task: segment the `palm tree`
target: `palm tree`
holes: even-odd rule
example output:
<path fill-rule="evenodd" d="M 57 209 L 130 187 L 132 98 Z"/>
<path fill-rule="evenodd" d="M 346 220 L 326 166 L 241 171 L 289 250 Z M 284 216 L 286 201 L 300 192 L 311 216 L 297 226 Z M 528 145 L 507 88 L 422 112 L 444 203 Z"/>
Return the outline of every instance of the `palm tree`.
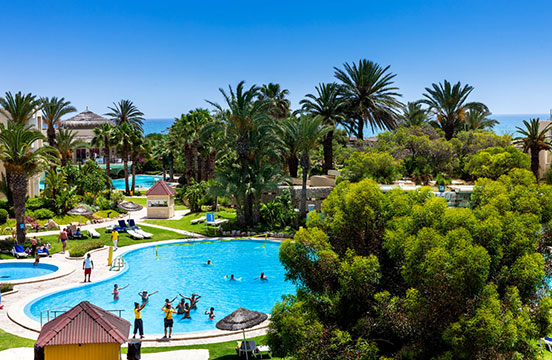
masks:
<path fill-rule="evenodd" d="M 58 133 L 56 143 L 56 148 L 60 156 L 61 164 L 62 166 L 66 166 L 72 157 L 73 151 L 75 149 L 88 147 L 84 141 L 80 139 L 76 139 L 77 133 L 69 129 L 58 128 Z"/>
<path fill-rule="evenodd" d="M 152 153 L 152 156 L 158 159 L 161 159 L 162 167 L 163 180 L 166 180 L 166 167 L 168 156 L 170 150 L 167 145 L 167 135 L 160 135 L 163 137 L 157 138 L 153 138 L 148 140 Z"/>
<path fill-rule="evenodd" d="M 125 184 L 125 195 L 130 197 L 130 191 L 128 179 L 129 175 L 128 163 L 128 159 L 131 152 L 132 136 L 133 138 L 134 129 L 129 123 L 125 122 L 115 127 L 114 133 L 114 137 L 117 141 L 116 146 L 123 159 L 124 170 Z"/>
<path fill-rule="evenodd" d="M 126 100 L 122 99 L 117 103 L 113 103 L 113 107 L 108 107 L 108 109 L 112 111 L 104 115 L 109 117 L 118 125 L 122 125 L 120 124 L 126 123 L 130 125 L 135 129 L 143 133 L 143 128 L 142 128 L 144 120 L 143 113 L 135 106 L 131 100 Z"/>
<path fill-rule="evenodd" d="M 323 123 L 331 128 L 327 133 L 322 142 L 324 155 L 323 171 L 326 175 L 329 170 L 333 169 L 333 140 L 334 130 L 336 126 L 344 121 L 347 102 L 341 95 L 341 86 L 335 83 L 331 83 L 327 84 L 321 83 L 316 88 L 317 95 L 307 94 L 305 99 L 300 101 L 303 110 L 308 112 L 314 116 L 318 116 L 322 118 Z"/>
<path fill-rule="evenodd" d="M 332 128 L 323 124 L 323 117 L 313 117 L 309 115 L 302 115 L 299 120 L 298 125 L 298 150 L 300 154 L 300 165 L 302 169 L 302 185 L 301 196 L 300 213 L 301 219 L 304 219 L 306 212 L 307 184 L 308 173 L 310 169 L 310 159 L 309 152 L 314 149 L 318 141 L 332 129 Z"/>
<path fill-rule="evenodd" d="M 552 150 L 552 143 L 549 137 L 546 134 L 552 130 L 552 124 L 547 125 L 541 129 L 540 124 L 540 120 L 538 119 L 530 119 L 529 122 L 525 120 L 523 121 L 525 129 L 516 126 L 517 132 L 522 136 L 514 138 L 514 143 L 518 145 L 522 145 L 524 152 L 530 152 L 531 160 L 531 169 L 538 182 L 539 180 L 539 154 L 541 150 Z"/>
<path fill-rule="evenodd" d="M 466 117 L 464 123 L 464 130 L 477 130 L 492 129 L 495 125 L 499 123 L 498 121 L 490 118 L 491 112 L 487 109 L 480 110 L 476 109 L 466 111 Z"/>
<path fill-rule="evenodd" d="M 170 130 L 169 137 L 174 138 L 171 142 L 171 148 L 183 147 L 186 170 L 186 179 L 189 184 L 192 179 L 199 182 L 198 175 L 199 136 L 200 130 L 205 123 L 209 121 L 210 115 L 208 111 L 203 109 L 196 109 L 186 114 L 182 114 L 180 118 L 176 118 L 174 123 Z"/>
<path fill-rule="evenodd" d="M 131 189 L 133 195 L 135 192 L 136 167 L 138 161 L 141 156 L 149 150 L 148 146 L 143 137 L 141 132 L 135 131 L 132 134 L 130 141 L 131 148 L 130 153 L 132 161 L 131 167 L 132 177 L 132 182 Z"/>
<path fill-rule="evenodd" d="M 458 81 L 454 86 L 445 79 L 444 84 L 432 84 L 432 88 L 425 88 L 424 98 L 418 102 L 428 106 L 428 110 L 434 114 L 436 118 L 431 124 L 442 129 L 445 133 L 445 138 L 449 140 L 460 130 L 464 128 L 464 122 L 466 118 L 466 110 L 488 111 L 488 108 L 483 104 L 479 102 L 466 102 L 468 97 L 473 90 L 473 87 L 469 85 L 462 86 Z"/>
<path fill-rule="evenodd" d="M 273 83 L 262 85 L 259 90 L 259 100 L 268 102 L 270 107 L 269 114 L 275 118 L 278 119 L 286 118 L 290 110 L 290 101 L 285 97 L 289 95 L 289 90 L 285 89 L 281 89 L 281 85 Z"/>
<path fill-rule="evenodd" d="M 393 86 L 393 80 L 396 75 L 389 72 L 389 66 L 383 67 L 376 63 L 362 58 L 357 64 L 353 63 L 352 65 L 345 63 L 342 70 L 335 67 L 335 77 L 343 83 L 343 94 L 349 105 L 349 115 L 355 120 L 348 124 L 344 124 L 348 129 L 352 133 L 362 140 L 364 136 L 364 128 L 365 124 L 370 124 L 371 128 L 392 129 L 396 127 L 398 116 L 397 109 L 403 105 L 397 98 L 401 96 L 397 91 L 397 87 Z"/>
<path fill-rule="evenodd" d="M 63 170 L 59 171 L 55 168 L 50 168 L 46 173 L 44 181 L 44 191 L 43 195 L 47 198 L 52 200 L 56 199 L 58 195 L 62 190 L 67 188 L 67 180 Z"/>
<path fill-rule="evenodd" d="M 75 107 L 71 106 L 69 101 L 67 101 L 63 98 L 58 99 L 57 97 L 52 97 L 51 99 L 47 98 L 40 98 L 41 104 L 41 108 L 44 120 L 47 126 L 47 136 L 49 145 L 55 147 L 55 142 L 56 138 L 55 127 L 59 126 L 61 118 L 62 117 L 68 114 L 77 111 Z"/>
<path fill-rule="evenodd" d="M 11 92 L 6 92 L 4 97 L 0 97 L 0 112 L 10 120 L 18 123 L 27 124 L 39 108 L 40 106 L 40 100 L 30 93 L 26 94 L 19 92 L 13 96 Z"/>
<path fill-rule="evenodd" d="M 286 120 L 282 123 L 281 130 L 281 139 L 286 150 L 286 161 L 288 169 L 289 176 L 293 178 L 297 178 L 298 174 L 299 159 L 298 158 L 298 134 L 299 130 L 298 127 L 299 119 L 294 114 L 290 114 Z"/>
<path fill-rule="evenodd" d="M 21 122 L 8 121 L 7 127 L 2 124 L 0 126 L 0 158 L 11 178 L 10 185 L 13 196 L 14 205 L 14 209 L 17 225 L 17 242 L 22 245 L 25 241 L 25 229 L 24 225 L 25 213 L 25 201 L 27 194 L 28 182 L 28 178 L 40 172 L 49 162 L 55 160 L 51 154 L 52 150 L 49 146 L 39 147 L 34 146 L 37 141 L 45 140 L 40 130 L 35 130 Z"/>
<path fill-rule="evenodd" d="M 427 110 L 423 109 L 421 104 L 417 102 L 408 102 L 406 106 L 403 111 L 403 113 L 400 117 L 400 125 L 405 127 L 420 126 L 429 123 L 429 118 Z"/>
<path fill-rule="evenodd" d="M 97 148 L 103 148 L 104 158 L 104 162 L 106 166 L 106 185 L 109 190 L 109 197 L 111 193 L 110 170 L 110 164 L 111 160 L 110 155 L 111 148 L 115 143 L 115 139 L 113 138 L 114 130 L 112 126 L 108 123 L 103 123 L 100 127 L 93 129 L 94 136 L 91 142 L 91 146 Z"/>

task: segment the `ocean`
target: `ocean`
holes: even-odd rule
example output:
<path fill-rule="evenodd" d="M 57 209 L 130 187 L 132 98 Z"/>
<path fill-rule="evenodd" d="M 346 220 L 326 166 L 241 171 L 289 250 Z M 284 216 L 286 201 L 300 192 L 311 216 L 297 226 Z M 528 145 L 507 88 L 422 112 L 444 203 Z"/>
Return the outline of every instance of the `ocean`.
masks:
<path fill-rule="evenodd" d="M 494 128 L 495 133 L 499 135 L 510 134 L 514 134 L 516 131 L 516 126 L 522 127 L 523 125 L 522 121 L 532 118 L 539 118 L 542 120 L 546 120 L 550 119 L 550 114 L 497 114 L 490 117 L 500 122 Z M 156 119 L 147 119 L 144 123 L 144 132 L 146 135 L 152 133 L 167 133 L 169 128 L 175 119 L 159 118 Z M 372 132 L 368 126 L 365 135 L 366 137 L 375 135 L 382 131 L 376 131 Z"/>

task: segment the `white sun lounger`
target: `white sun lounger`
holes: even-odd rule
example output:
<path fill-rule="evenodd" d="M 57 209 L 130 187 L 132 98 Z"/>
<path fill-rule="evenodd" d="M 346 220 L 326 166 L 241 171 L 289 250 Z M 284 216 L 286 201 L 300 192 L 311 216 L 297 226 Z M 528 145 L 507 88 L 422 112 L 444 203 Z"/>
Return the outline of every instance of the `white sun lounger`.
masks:
<path fill-rule="evenodd" d="M 89 236 L 92 238 L 100 238 L 100 235 L 96 230 L 92 229 L 88 229 L 87 231 Z"/>
<path fill-rule="evenodd" d="M 204 216 L 201 217 L 196 219 L 191 220 L 190 223 L 193 224 L 197 224 L 202 222 L 206 220 L 206 217 Z"/>
<path fill-rule="evenodd" d="M 134 232 L 142 236 L 144 237 L 142 238 L 152 238 L 153 234 L 146 232 L 141 229 L 135 229 Z"/>
<path fill-rule="evenodd" d="M 207 225 L 212 226 L 217 226 L 224 223 L 228 222 L 228 219 L 217 219 L 214 221 L 210 222 L 206 222 Z"/>
<path fill-rule="evenodd" d="M 134 230 L 129 229 L 128 228 L 127 233 L 132 239 L 143 239 L 144 237 L 140 234 Z"/>

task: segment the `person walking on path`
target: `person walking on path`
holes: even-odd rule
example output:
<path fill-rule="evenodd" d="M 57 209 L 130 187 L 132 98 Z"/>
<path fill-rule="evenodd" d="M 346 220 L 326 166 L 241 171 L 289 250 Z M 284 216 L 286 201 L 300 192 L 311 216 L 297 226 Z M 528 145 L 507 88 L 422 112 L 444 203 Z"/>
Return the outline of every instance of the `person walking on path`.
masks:
<path fill-rule="evenodd" d="M 117 243 L 119 238 L 119 234 L 117 230 L 113 229 L 113 230 L 111 234 L 111 238 L 113 242 L 114 246 L 114 251 L 118 250 L 117 249 Z"/>
<path fill-rule="evenodd" d="M 147 303 L 147 299 L 144 303 L 140 306 L 140 304 L 136 302 L 134 304 L 135 308 L 134 309 L 135 319 L 134 323 L 133 340 L 135 337 L 137 332 L 139 331 L 140 335 L 141 340 L 142 339 L 144 338 L 143 333 L 144 335 L 143 328 L 143 321 L 141 318 L 141 312 Z"/>
<path fill-rule="evenodd" d="M 170 303 L 165 305 L 162 309 L 162 310 L 165 314 L 164 319 L 164 335 L 163 339 L 167 339 L 167 327 L 169 330 L 169 334 L 168 338 L 170 339 L 172 335 L 173 319 L 172 314 L 177 312 L 171 307 Z"/>
<path fill-rule="evenodd" d="M 84 282 L 87 282 L 87 275 L 88 277 L 88 282 L 90 282 L 90 278 L 91 272 L 94 267 L 93 260 L 92 262 L 90 253 L 88 253 L 83 262 L 84 278 Z"/>
<path fill-rule="evenodd" d="M 62 254 L 64 254 L 65 253 L 68 236 L 66 229 L 67 228 L 63 228 L 58 237 L 58 242 L 61 241 L 63 246 Z"/>
<path fill-rule="evenodd" d="M 36 253 L 37 245 L 38 242 L 36 236 L 34 236 L 31 240 L 31 256 L 34 257 Z"/>

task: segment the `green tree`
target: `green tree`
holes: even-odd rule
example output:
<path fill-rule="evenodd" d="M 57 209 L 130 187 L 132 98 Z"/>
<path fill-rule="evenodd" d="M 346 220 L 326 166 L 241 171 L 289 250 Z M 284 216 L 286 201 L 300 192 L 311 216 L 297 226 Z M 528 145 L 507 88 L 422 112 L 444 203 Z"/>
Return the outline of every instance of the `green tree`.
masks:
<path fill-rule="evenodd" d="M 514 139 L 514 143 L 517 144 L 522 145 L 525 152 L 529 152 L 531 157 L 531 169 L 537 180 L 540 180 L 539 171 L 540 164 L 539 157 L 540 151 L 545 150 L 547 151 L 552 149 L 552 143 L 547 135 L 547 134 L 552 128 L 552 124 L 548 124 L 541 129 L 539 118 L 535 119 L 530 119 L 529 122 L 525 120 L 523 121 L 525 129 L 516 126 L 517 132 L 520 136 Z"/>
<path fill-rule="evenodd" d="M 58 128 L 58 134 L 56 138 L 56 148 L 59 154 L 62 167 L 63 166 L 67 166 L 69 162 L 72 162 L 73 150 L 80 148 L 84 148 L 88 145 L 82 140 L 77 138 L 77 132 L 70 129 L 66 129 Z"/>
<path fill-rule="evenodd" d="M 60 194 L 63 189 L 67 188 L 67 180 L 65 174 L 63 170 L 59 170 L 59 171 L 55 168 L 51 168 L 45 173 L 44 184 L 44 191 L 43 196 L 53 201 Z"/>
<path fill-rule="evenodd" d="M 347 63 L 343 64 L 343 69 L 335 68 L 335 77 L 343 83 L 343 96 L 347 100 L 349 107 L 349 117 L 354 120 L 343 124 L 348 130 L 362 140 L 364 137 L 364 126 L 369 123 L 371 128 L 388 129 L 393 129 L 397 126 L 398 115 L 397 111 L 402 105 L 398 99 L 401 95 L 397 92 L 398 88 L 393 85 L 393 80 L 396 75 L 389 72 L 389 66 L 383 67 L 376 63 L 365 59 L 360 59 L 358 64 L 354 63 L 351 65 Z"/>
<path fill-rule="evenodd" d="M 354 182 L 358 182 L 365 178 L 369 178 L 379 183 L 389 184 L 400 178 L 401 172 L 401 163 L 393 158 L 389 153 L 381 152 L 370 152 L 366 153 L 360 152 L 354 152 L 346 161 L 341 173 L 342 178 Z"/>
<path fill-rule="evenodd" d="M 79 171 L 79 176 L 77 180 L 77 189 L 82 193 L 91 192 L 93 195 L 92 205 L 95 205 L 98 193 L 106 189 L 111 188 L 111 180 L 99 166 L 96 162 L 92 160 L 87 160 L 84 164 Z"/>
<path fill-rule="evenodd" d="M 285 97 L 289 95 L 289 89 L 282 89 L 279 84 L 271 83 L 267 83 L 269 84 L 262 85 L 259 90 L 259 100 L 268 103 L 270 108 L 268 111 L 269 115 L 270 115 L 276 119 L 283 119 L 287 117 L 290 111 L 290 101 Z"/>
<path fill-rule="evenodd" d="M 122 125 L 120 124 L 126 123 L 139 132 L 143 132 L 143 128 L 142 128 L 144 120 L 144 114 L 135 106 L 131 100 L 127 100 L 123 99 L 116 103 L 113 103 L 113 106 L 107 108 L 111 111 L 105 114 L 105 116 L 109 116 L 117 125 Z"/>
<path fill-rule="evenodd" d="M 36 147 L 37 142 L 45 138 L 39 130 L 35 130 L 21 122 L 8 121 L 7 126 L 0 124 L 0 160 L 3 161 L 6 170 L 10 177 L 10 187 L 13 195 L 14 211 L 17 225 L 17 242 L 22 245 L 25 241 L 25 229 L 24 225 L 25 211 L 25 199 L 27 195 L 28 178 L 40 172 L 49 162 L 55 160 L 51 154 L 52 150 L 49 146 Z"/>
<path fill-rule="evenodd" d="M 505 148 L 497 147 L 488 148 L 480 150 L 474 155 L 470 157 L 465 167 L 465 171 L 474 178 L 485 177 L 493 179 L 497 179 L 511 170 L 515 168 L 528 169 L 530 165 L 530 161 L 528 156 L 514 147 L 510 146 Z"/>
<path fill-rule="evenodd" d="M 495 125 L 499 123 L 498 121 L 490 118 L 491 114 L 490 110 L 484 109 L 471 109 L 466 112 L 466 116 L 464 122 L 464 129 L 468 131 L 471 130 L 477 130 L 492 129 Z"/>
<path fill-rule="evenodd" d="M 341 94 L 341 86 L 335 83 L 328 84 L 322 83 L 315 88 L 317 95 L 309 94 L 305 95 L 305 99 L 301 100 L 302 110 L 308 112 L 314 116 L 318 116 L 322 118 L 325 125 L 331 128 L 322 141 L 324 156 L 323 171 L 326 175 L 329 170 L 333 169 L 333 145 L 334 131 L 336 126 L 344 121 L 347 103 Z"/>
<path fill-rule="evenodd" d="M 103 149 L 104 157 L 104 162 L 106 166 L 106 186 L 109 191 L 109 199 L 111 194 L 110 168 L 111 158 L 111 149 L 116 143 L 114 136 L 114 128 L 110 124 L 104 123 L 100 127 L 93 129 L 94 136 L 91 142 L 91 146 Z"/>
<path fill-rule="evenodd" d="M 135 191 L 135 187 L 136 173 L 137 164 L 140 160 L 141 156 L 143 156 L 150 151 L 148 144 L 144 140 L 142 133 L 137 131 L 133 131 L 130 138 L 130 150 L 129 154 L 132 162 L 131 167 L 132 178 L 131 191 L 133 195 Z"/>
<path fill-rule="evenodd" d="M 123 159 L 123 163 L 125 182 L 125 195 L 130 197 L 130 190 L 128 178 L 129 176 L 128 161 L 131 153 L 132 147 L 132 142 L 134 135 L 135 129 L 128 123 L 124 122 L 114 128 L 114 137 L 117 141 L 116 146 Z"/>
<path fill-rule="evenodd" d="M 467 99 L 473 90 L 473 87 L 469 85 L 462 86 L 460 82 L 453 85 L 446 80 L 442 83 L 432 84 L 432 88 L 426 88 L 426 93 L 423 94 L 424 98 L 418 102 L 428 106 L 428 111 L 435 115 L 435 120 L 431 123 L 444 131 L 446 140 L 450 140 L 459 131 L 464 128 L 466 117 L 466 111 L 471 110 L 482 112 L 488 112 L 488 108 L 483 104 L 479 102 L 467 102 Z"/>
<path fill-rule="evenodd" d="M 4 97 L 0 97 L 0 112 L 10 120 L 17 123 L 27 124 L 40 107 L 40 100 L 36 98 L 36 96 L 30 93 L 24 94 L 21 92 L 16 93 L 15 96 L 10 92 L 6 92 Z"/>
<path fill-rule="evenodd" d="M 201 205 L 203 205 L 203 201 L 207 194 L 208 188 L 208 182 L 203 182 L 195 183 L 195 180 L 192 180 L 191 184 L 189 184 L 182 188 L 178 189 L 179 196 L 182 200 L 186 200 L 189 206 L 192 213 L 197 212 L 201 212 Z"/>
<path fill-rule="evenodd" d="M 415 126 L 419 126 L 429 123 L 429 118 L 428 111 L 422 108 L 422 104 L 415 102 L 408 102 L 401 115 L 399 125 L 407 127 Z"/>
<path fill-rule="evenodd" d="M 56 136 L 55 127 L 59 127 L 61 118 L 66 115 L 76 111 L 75 107 L 71 106 L 69 101 L 67 101 L 63 98 L 52 97 L 52 98 L 45 97 L 40 99 L 41 104 L 41 108 L 44 120 L 44 122 L 47 126 L 47 136 L 49 145 L 55 147 L 56 145 Z"/>

